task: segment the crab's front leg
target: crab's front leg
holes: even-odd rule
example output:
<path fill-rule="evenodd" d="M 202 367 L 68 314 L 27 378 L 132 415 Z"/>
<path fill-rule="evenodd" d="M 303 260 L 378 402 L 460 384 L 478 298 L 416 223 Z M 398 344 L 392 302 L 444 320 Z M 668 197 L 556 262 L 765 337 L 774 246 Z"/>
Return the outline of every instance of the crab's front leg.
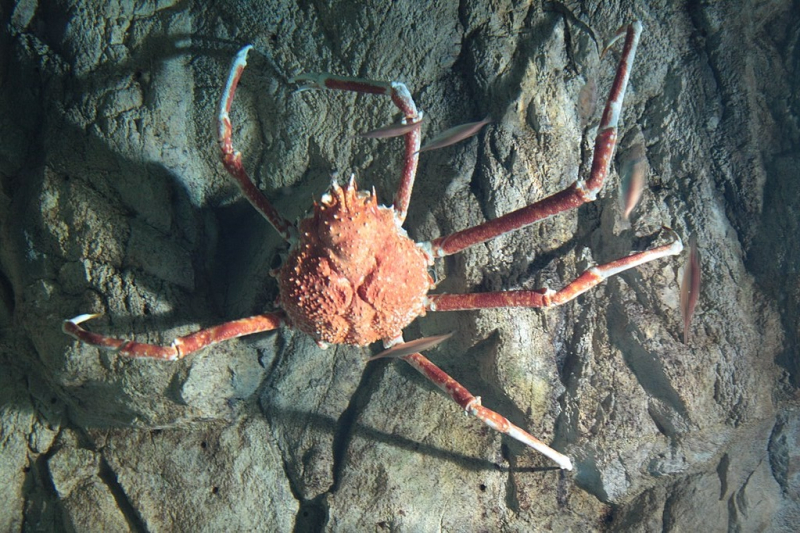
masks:
<path fill-rule="evenodd" d="M 577 180 L 566 189 L 521 208 L 483 223 L 436 239 L 426 244 L 434 258 L 453 254 L 469 247 L 566 211 L 577 208 L 585 203 L 595 200 L 608 174 L 617 139 L 617 129 L 625 93 L 642 30 L 642 25 L 638 21 L 620 28 L 612 43 L 625 35 L 624 47 L 598 129 L 596 138 L 590 175 L 587 180 Z"/>
<path fill-rule="evenodd" d="M 389 96 L 403 114 L 406 123 L 417 123 L 422 120 L 422 113 L 418 110 L 409 90 L 402 82 L 388 82 L 349 77 L 337 76 L 325 73 L 307 73 L 295 77 L 291 81 L 300 84 L 298 91 L 313 89 L 327 89 Z M 421 128 L 413 128 L 405 134 L 405 144 L 403 174 L 395 196 L 394 203 L 395 216 L 401 224 L 405 220 L 419 161 L 419 151 L 421 143 Z"/>
<path fill-rule="evenodd" d="M 222 162 L 227 171 L 236 182 L 245 197 L 267 220 L 286 241 L 293 242 L 296 238 L 296 229 L 293 224 L 279 214 L 273 205 L 256 186 L 249 176 L 243 165 L 241 153 L 234 149 L 232 141 L 232 125 L 230 117 L 230 113 L 236 89 L 245 67 L 248 53 L 253 47 L 249 45 L 239 51 L 232 62 L 228 78 L 220 99 L 216 123 Z"/>

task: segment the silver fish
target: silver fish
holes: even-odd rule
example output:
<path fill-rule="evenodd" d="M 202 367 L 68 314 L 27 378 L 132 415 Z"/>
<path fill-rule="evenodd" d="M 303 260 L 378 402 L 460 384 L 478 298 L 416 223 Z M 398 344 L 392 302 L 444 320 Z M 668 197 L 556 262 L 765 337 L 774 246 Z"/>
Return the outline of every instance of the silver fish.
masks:
<path fill-rule="evenodd" d="M 684 269 L 684 273 L 681 288 L 681 308 L 683 316 L 684 326 L 684 343 L 688 345 L 688 340 L 691 322 L 699 296 L 701 279 L 700 260 L 695 236 L 692 236 L 690 240 L 689 255 Z"/>
<path fill-rule="evenodd" d="M 431 348 L 443 342 L 451 337 L 453 332 L 443 335 L 420 338 L 409 342 L 398 344 L 370 358 L 369 361 L 372 361 L 388 357 L 398 358 Z"/>
<path fill-rule="evenodd" d="M 620 173 L 621 196 L 624 220 L 628 220 L 631 213 L 641 198 L 645 185 L 647 172 L 649 165 L 645 152 L 645 148 L 643 144 L 639 143 L 631 147 L 621 158 L 622 162 Z"/>
<path fill-rule="evenodd" d="M 595 79 L 591 76 L 580 90 L 578 101 L 578 112 L 582 128 L 586 126 L 595 113 L 597 101 L 597 84 Z"/>
<path fill-rule="evenodd" d="M 423 152 L 446 147 L 473 136 L 479 132 L 481 128 L 492 122 L 491 118 L 487 117 L 480 121 L 459 125 L 446 130 L 437 135 L 420 148 L 419 152 Z"/>
<path fill-rule="evenodd" d="M 606 53 L 612 46 L 616 42 L 626 35 L 627 31 L 628 25 L 624 25 L 618 29 L 613 37 L 611 38 L 602 51 L 600 55 L 600 59 L 602 59 Z"/>
<path fill-rule="evenodd" d="M 418 128 L 426 121 L 427 117 L 423 117 L 419 120 L 412 123 L 397 123 L 386 126 L 362 133 L 358 133 L 358 137 L 376 139 L 390 138 L 404 135 Z"/>

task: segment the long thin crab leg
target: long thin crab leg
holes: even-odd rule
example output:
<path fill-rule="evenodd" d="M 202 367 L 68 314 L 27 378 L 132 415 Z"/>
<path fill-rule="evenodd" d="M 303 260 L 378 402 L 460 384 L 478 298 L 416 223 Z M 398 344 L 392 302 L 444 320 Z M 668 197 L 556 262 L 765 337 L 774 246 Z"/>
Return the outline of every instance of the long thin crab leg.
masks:
<path fill-rule="evenodd" d="M 149 358 L 172 361 L 182 358 L 200 349 L 229 339 L 277 329 L 284 323 L 283 313 L 267 313 L 231 321 L 201 330 L 191 334 L 176 338 L 169 346 L 155 345 L 110 337 L 88 331 L 82 327 L 81 323 L 100 316 L 96 314 L 86 314 L 64 321 L 62 327 L 63 331 L 80 341 L 93 346 L 114 351 L 123 356 L 134 358 Z"/>
<path fill-rule="evenodd" d="M 617 127 L 631 68 L 643 27 L 639 21 L 627 26 L 625 33 L 626 37 L 623 51 L 599 127 L 596 139 L 590 176 L 587 181 L 577 181 L 564 190 L 525 207 L 479 225 L 434 240 L 427 245 L 434 257 L 441 257 L 452 254 L 474 245 L 562 212 L 576 208 L 584 203 L 593 201 L 601 188 L 608 173 L 617 138 Z"/>
<path fill-rule="evenodd" d="M 228 172 L 236 181 L 243 194 L 256 210 L 260 212 L 284 239 L 291 242 L 295 239 L 296 229 L 289 221 L 279 214 L 272 204 L 258 189 L 252 181 L 244 168 L 240 152 L 234 150 L 232 143 L 232 126 L 229 114 L 237 86 L 246 64 L 247 55 L 252 46 L 248 45 L 238 52 L 233 61 L 227 82 L 220 99 L 217 120 L 218 141 L 222 152 L 222 162 Z"/>
<path fill-rule="evenodd" d="M 612 276 L 653 260 L 681 253 L 683 246 L 681 240 L 673 230 L 666 228 L 672 235 L 672 243 L 633 254 L 606 264 L 595 266 L 582 273 L 579 277 L 557 292 L 550 290 L 520 290 L 465 294 L 440 294 L 428 296 L 428 311 L 444 311 L 467 310 L 506 307 L 518 307 L 545 308 L 563 304 L 577 297 Z"/>
<path fill-rule="evenodd" d="M 404 84 L 399 82 L 388 82 L 337 76 L 325 73 L 306 73 L 296 77 L 291 80 L 300 84 L 300 90 L 315 89 L 328 89 L 390 96 L 393 102 L 403 113 L 406 123 L 416 123 L 423 119 L 422 113 L 418 111 L 410 92 Z M 415 128 L 405 134 L 404 170 L 394 199 L 395 216 L 401 224 L 405 220 L 409 204 L 418 165 L 421 136 L 421 128 Z"/>
<path fill-rule="evenodd" d="M 446 393 L 468 413 L 476 417 L 488 426 L 521 442 L 546 456 L 558 464 L 561 469 L 572 470 L 572 463 L 570 458 L 551 448 L 501 415 L 481 405 L 480 397 L 473 396 L 467 389 L 421 354 L 414 353 L 401 357 L 409 364 L 435 384 L 439 388 Z"/>

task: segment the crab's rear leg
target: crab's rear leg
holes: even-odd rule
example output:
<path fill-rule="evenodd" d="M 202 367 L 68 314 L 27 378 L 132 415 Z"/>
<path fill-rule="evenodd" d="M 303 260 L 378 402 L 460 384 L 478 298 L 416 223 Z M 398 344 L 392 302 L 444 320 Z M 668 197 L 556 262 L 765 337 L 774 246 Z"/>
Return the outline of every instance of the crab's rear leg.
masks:
<path fill-rule="evenodd" d="M 114 351 L 123 356 L 134 358 L 150 358 L 170 361 L 180 359 L 200 349 L 229 339 L 277 329 L 284 323 L 283 313 L 267 313 L 231 321 L 201 330 L 188 335 L 176 338 L 170 345 L 166 346 L 149 344 L 106 336 L 86 330 L 80 324 L 100 315 L 94 314 L 86 314 L 64 321 L 62 328 L 64 332 L 78 340 L 93 346 Z"/>
<path fill-rule="evenodd" d="M 238 52 L 233 61 L 226 85 L 220 99 L 217 120 L 218 141 L 221 149 L 222 162 L 229 174 L 234 178 L 245 197 L 267 220 L 285 240 L 292 241 L 295 237 L 296 229 L 289 221 L 279 214 L 272 204 L 258 189 L 248 175 L 243 165 L 241 154 L 232 147 L 232 126 L 230 118 L 230 111 L 236 89 L 246 64 L 247 55 L 252 47 L 248 45 Z"/>
<path fill-rule="evenodd" d="M 635 253 L 623 258 L 601 265 L 595 266 L 582 273 L 579 277 L 557 292 L 550 290 L 518 290 L 465 294 L 443 294 L 429 295 L 427 308 L 431 311 L 448 311 L 511 307 L 545 308 L 564 304 L 589 290 L 612 276 L 656 259 L 679 254 L 683 248 L 682 242 L 675 232 L 668 228 L 673 242 L 646 251 Z"/>
<path fill-rule="evenodd" d="M 551 448 L 526 431 L 515 425 L 501 415 L 481 405 L 480 397 L 473 396 L 467 389 L 421 354 L 414 353 L 401 358 L 430 380 L 439 388 L 446 393 L 468 413 L 475 416 L 484 423 L 495 430 L 511 437 L 538 451 L 558 464 L 561 469 L 572 470 L 572 463 L 570 458 Z"/>
<path fill-rule="evenodd" d="M 390 96 L 393 102 L 403 114 L 406 123 L 416 123 L 422 120 L 422 113 L 418 111 L 415 103 L 407 87 L 403 83 L 378 81 L 357 78 L 337 76 L 325 73 L 309 73 L 297 76 L 291 80 L 300 84 L 300 90 L 313 89 L 328 89 Z M 405 134 L 405 144 L 403 174 L 394 199 L 394 208 L 397 219 L 400 223 L 404 222 L 407 213 L 418 165 L 421 136 L 421 128 L 415 128 Z"/>
<path fill-rule="evenodd" d="M 637 21 L 620 30 L 626 37 L 623 51 L 601 120 L 596 138 L 590 175 L 587 181 L 577 181 L 564 190 L 527 206 L 479 225 L 434 240 L 426 244 L 434 258 L 453 254 L 468 247 L 531 224 L 535 222 L 578 207 L 584 203 L 594 201 L 603 184 L 608 173 L 617 138 L 617 128 L 631 67 L 634 59 L 642 29 L 641 23 Z"/>

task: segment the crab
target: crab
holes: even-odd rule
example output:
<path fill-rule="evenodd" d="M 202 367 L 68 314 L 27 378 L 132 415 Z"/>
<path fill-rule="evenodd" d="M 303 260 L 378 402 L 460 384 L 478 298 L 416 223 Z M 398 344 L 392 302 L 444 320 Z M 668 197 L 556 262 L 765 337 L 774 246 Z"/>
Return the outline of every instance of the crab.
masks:
<path fill-rule="evenodd" d="M 404 343 L 402 332 L 416 317 L 432 312 L 511 307 L 544 308 L 564 304 L 613 275 L 656 259 L 678 254 L 683 249 L 679 237 L 671 231 L 670 243 L 590 268 L 560 290 L 514 290 L 468 294 L 429 294 L 436 286 L 428 272 L 434 260 L 595 200 L 609 171 L 623 99 L 643 26 L 638 22 L 621 27 L 611 42 L 625 37 L 624 47 L 597 132 L 589 179 L 576 181 L 565 189 L 506 215 L 428 242 L 414 243 L 403 229 L 419 159 L 422 115 L 404 83 L 384 82 L 319 73 L 301 75 L 293 79 L 304 89 L 327 89 L 389 96 L 405 118 L 397 130 L 405 139 L 403 173 L 391 207 L 379 206 L 375 191 L 358 191 L 353 178 L 343 188 L 334 180 L 329 190 L 314 204 L 310 214 L 294 225 L 282 217 L 249 177 L 243 165 L 241 154 L 233 148 L 230 109 L 251 46 L 244 47 L 234 58 L 220 101 L 216 124 L 223 165 L 254 208 L 260 212 L 290 246 L 288 258 L 275 273 L 279 285 L 278 310 L 230 321 L 177 338 L 169 345 L 155 345 L 111 337 L 84 329 L 82 323 L 99 315 L 85 314 L 63 322 L 64 332 L 89 345 L 109 349 L 125 357 L 176 360 L 221 341 L 289 326 L 310 335 L 322 346 L 336 344 L 363 346 L 382 340 L 386 351 L 376 357 L 401 358 L 440 388 L 466 412 L 496 430 L 518 440 L 550 458 L 562 469 L 572 470 L 572 460 L 480 403 L 479 399 L 419 352 L 441 341 L 444 336 Z"/>

